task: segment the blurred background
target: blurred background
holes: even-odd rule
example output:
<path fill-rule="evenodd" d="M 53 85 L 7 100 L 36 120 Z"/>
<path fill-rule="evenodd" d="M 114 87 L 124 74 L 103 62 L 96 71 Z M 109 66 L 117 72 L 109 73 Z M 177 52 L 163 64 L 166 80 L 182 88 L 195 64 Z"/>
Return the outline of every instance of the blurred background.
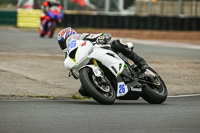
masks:
<path fill-rule="evenodd" d="M 59 27 L 69 27 L 69 26 L 77 28 L 112 28 L 135 29 L 165 30 L 200 30 L 200 0 L 56 0 L 63 6 L 62 11 L 64 14 L 63 21 L 59 25 Z M 38 27 L 39 17 L 41 13 L 41 6 L 44 0 L 0 0 L 0 25 L 13 25 L 19 27 Z"/>

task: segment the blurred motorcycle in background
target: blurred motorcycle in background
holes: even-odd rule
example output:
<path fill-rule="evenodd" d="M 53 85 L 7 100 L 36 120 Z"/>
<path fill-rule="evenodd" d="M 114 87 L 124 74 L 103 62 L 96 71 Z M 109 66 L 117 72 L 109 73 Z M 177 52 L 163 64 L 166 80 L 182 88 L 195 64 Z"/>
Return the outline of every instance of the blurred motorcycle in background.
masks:
<path fill-rule="evenodd" d="M 47 12 L 45 16 L 41 16 L 41 18 L 40 16 L 41 20 L 39 24 L 39 31 L 40 37 L 44 37 L 46 35 L 50 38 L 52 38 L 54 34 L 54 32 L 58 24 L 62 21 L 63 15 L 62 11 L 61 13 L 62 6 L 53 6 L 53 8 L 52 6 L 48 12 Z"/>

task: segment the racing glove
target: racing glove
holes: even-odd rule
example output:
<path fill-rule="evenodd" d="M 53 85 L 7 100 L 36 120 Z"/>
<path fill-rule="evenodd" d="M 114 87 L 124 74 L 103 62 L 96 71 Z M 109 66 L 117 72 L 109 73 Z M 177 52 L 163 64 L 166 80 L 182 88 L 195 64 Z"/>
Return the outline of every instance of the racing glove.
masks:
<path fill-rule="evenodd" d="M 111 34 L 109 33 L 103 33 L 103 34 L 98 37 L 97 36 L 96 43 L 101 44 L 107 44 L 109 40 L 110 42 L 111 38 Z"/>

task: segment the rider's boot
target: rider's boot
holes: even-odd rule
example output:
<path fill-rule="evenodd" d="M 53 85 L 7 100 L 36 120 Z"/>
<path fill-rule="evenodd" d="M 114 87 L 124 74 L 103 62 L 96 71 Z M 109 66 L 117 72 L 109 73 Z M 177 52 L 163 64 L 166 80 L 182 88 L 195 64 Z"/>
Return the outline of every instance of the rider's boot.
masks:
<path fill-rule="evenodd" d="M 111 44 L 111 48 L 118 52 L 120 52 L 134 62 L 138 67 L 141 71 L 141 72 L 145 72 L 146 69 L 150 67 L 148 65 L 147 63 L 143 58 L 138 55 L 130 48 L 129 47 L 126 43 L 121 40 L 114 40 Z"/>
<path fill-rule="evenodd" d="M 124 53 L 125 55 L 126 56 L 136 64 L 141 71 L 142 73 L 146 71 L 147 67 L 148 69 L 149 67 L 147 63 L 143 58 L 138 55 L 133 51 L 129 51 L 131 52 Z"/>

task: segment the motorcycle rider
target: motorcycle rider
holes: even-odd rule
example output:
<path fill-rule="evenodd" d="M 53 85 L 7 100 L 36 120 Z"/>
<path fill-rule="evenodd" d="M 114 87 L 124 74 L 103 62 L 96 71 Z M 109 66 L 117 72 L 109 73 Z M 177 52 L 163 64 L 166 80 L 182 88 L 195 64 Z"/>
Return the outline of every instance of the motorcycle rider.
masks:
<path fill-rule="evenodd" d="M 82 40 L 87 40 L 94 43 L 101 44 L 108 44 L 106 43 L 110 42 L 111 47 L 115 52 L 119 52 L 123 54 L 123 55 L 127 57 L 135 63 L 141 71 L 143 73 L 149 67 L 147 63 L 143 58 L 138 55 L 132 50 L 133 46 L 133 45 L 125 43 L 123 40 L 115 40 L 111 41 L 111 34 L 107 33 L 95 34 L 84 33 L 80 35 Z M 58 33 L 57 38 L 58 43 L 62 51 L 65 52 L 65 59 L 67 56 L 67 46 L 66 41 L 68 37 L 74 34 L 77 34 L 75 30 L 74 30 L 70 27 L 63 29 Z M 82 95 L 86 95 L 87 97 L 87 94 L 85 94 L 84 89 L 81 87 L 80 86 L 79 93 Z"/>
<path fill-rule="evenodd" d="M 50 19 L 50 17 L 48 15 L 48 10 L 49 12 L 51 8 L 55 6 L 56 7 L 58 7 L 61 11 L 62 7 L 63 6 L 60 6 L 59 2 L 58 2 L 55 0 L 46 0 L 41 7 L 42 11 L 42 13 L 40 17 L 40 34 L 44 34 L 48 32 L 48 23 Z"/>

